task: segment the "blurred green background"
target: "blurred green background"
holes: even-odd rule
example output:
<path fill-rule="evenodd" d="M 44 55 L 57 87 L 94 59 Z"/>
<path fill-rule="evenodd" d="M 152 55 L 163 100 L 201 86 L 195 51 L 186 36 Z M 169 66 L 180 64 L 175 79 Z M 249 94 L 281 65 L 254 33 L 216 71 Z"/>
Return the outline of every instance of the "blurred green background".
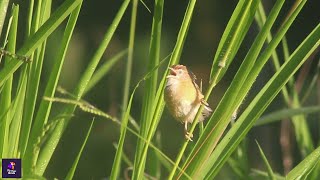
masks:
<path fill-rule="evenodd" d="M 203 89 L 207 88 L 211 65 L 217 47 L 225 27 L 238 1 L 234 0 L 227 1 L 198 1 L 196 7 L 180 63 L 188 66 L 203 83 Z M 76 28 L 74 33 L 59 84 L 64 88 L 71 91 L 77 83 L 89 60 L 121 5 L 122 1 L 84 1 L 82 7 Z M 81 158 L 74 179 L 100 179 L 107 178 L 110 173 L 115 153 L 114 143 L 118 141 L 119 133 L 119 126 L 110 121 L 97 117 L 94 126 Z M 71 122 L 63 136 L 49 165 L 49 169 L 44 175 L 49 179 L 57 178 L 63 179 L 77 154 L 85 136 L 93 115 L 77 110 Z M 120 117 L 124 80 L 124 74 L 126 63 L 126 56 L 117 63 L 102 81 L 89 92 L 84 98 L 88 102 L 113 116 Z M 264 168 L 257 146 L 254 142 L 255 138 L 260 144 L 273 168 L 277 172 L 283 173 L 280 143 L 280 123 L 274 123 L 269 125 L 252 129 L 247 138 L 250 165 L 254 168 Z M 132 73 L 131 88 L 146 74 L 146 66 L 148 54 L 152 20 L 152 14 L 139 2 Z M 173 49 L 188 1 L 165 1 L 161 48 L 161 58 L 166 57 Z M 320 0 L 309 0 L 286 35 L 291 53 L 320 20 Z M 160 122 L 158 130 L 162 143 L 162 151 L 174 160 L 183 139 L 183 126 L 172 118 L 165 109 L 163 117 Z M 214 109 L 228 86 L 256 35 L 259 29 L 255 23 L 250 29 L 240 49 L 226 75 L 214 91 L 209 103 Z M 116 32 L 104 56 L 103 61 L 108 60 L 117 53 L 127 48 L 129 36 L 130 16 L 130 11 L 127 11 Z M 48 51 L 45 58 L 44 72 L 47 76 L 40 77 L 42 82 L 47 82 L 49 73 L 48 68 L 55 63 L 53 58 L 62 36 L 63 28 L 61 26 L 48 40 Z M 266 82 L 274 73 L 271 63 L 266 65 L 242 107 L 245 107 Z M 134 103 L 131 114 L 134 119 L 139 122 L 142 103 L 143 89 L 143 84 L 138 90 L 134 98 Z M 136 144 L 136 137 L 130 134 L 126 140 L 124 151 L 132 160 Z M 265 112 L 266 113 L 286 108 L 280 95 Z M 308 117 L 314 137 L 319 137 L 319 127 L 315 126 L 319 113 Z M 295 1 L 287 1 L 277 22 L 278 28 Z M 264 6 L 268 12 L 276 0 L 263 0 Z M 221 173 L 219 177 L 225 179 L 232 178 L 227 167 Z M 153 1 L 145 0 L 146 5 L 153 11 Z M 300 161 L 298 152 L 294 152 L 294 164 Z M 319 103 L 315 97 L 306 104 L 313 105 Z M 53 7 L 58 7 L 63 1 L 54 1 Z M 59 109 L 59 104 L 55 103 L 52 113 Z M 26 2 L 21 1 L 21 11 L 24 11 L 23 6 Z M 296 142 L 289 142 L 294 149 Z M 165 66 L 160 67 L 160 75 Z M 277 28 L 273 28 L 273 32 L 277 32 Z M 315 143 L 320 140 L 315 138 Z M 44 89 L 43 84 L 39 84 Z"/>

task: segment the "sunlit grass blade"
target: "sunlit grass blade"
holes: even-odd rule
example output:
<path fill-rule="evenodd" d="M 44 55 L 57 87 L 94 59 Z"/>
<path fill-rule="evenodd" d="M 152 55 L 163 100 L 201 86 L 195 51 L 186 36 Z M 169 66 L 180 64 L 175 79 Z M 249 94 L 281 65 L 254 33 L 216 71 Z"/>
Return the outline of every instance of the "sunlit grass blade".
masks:
<path fill-rule="evenodd" d="M 281 68 L 269 81 L 253 100 L 234 125 L 218 145 L 211 155 L 209 159 L 205 164 L 203 174 L 209 173 L 208 178 L 211 179 L 215 176 L 224 163 L 233 151 L 245 136 L 254 124 L 255 122 L 279 92 L 283 86 L 287 83 L 291 76 L 297 71 L 310 55 L 318 46 L 320 42 L 320 23 L 300 45 L 292 55 L 290 58 Z"/>
<path fill-rule="evenodd" d="M 154 11 L 152 26 L 148 61 L 147 70 L 150 71 L 159 63 L 160 56 L 161 34 L 162 24 L 162 20 L 164 4 L 164 0 L 155 0 Z M 155 70 L 151 77 L 146 80 L 145 85 L 145 92 L 144 92 L 142 108 L 140 123 L 140 136 L 146 137 L 147 134 L 150 127 L 153 113 L 153 106 L 155 103 L 155 99 L 158 77 L 158 70 Z M 140 140 L 138 140 L 136 148 L 135 159 L 135 164 L 139 164 L 140 159 L 144 142 Z M 134 168 L 133 171 L 137 171 L 137 168 Z M 133 173 L 136 174 L 136 172 Z"/>
<path fill-rule="evenodd" d="M 274 180 L 276 180 L 275 176 L 271 167 L 268 161 L 268 160 L 265 155 L 263 151 L 258 142 L 257 140 L 256 143 L 259 149 L 260 155 L 262 158 L 266 167 L 267 167 L 267 171 L 269 176 L 269 179 Z"/>
<path fill-rule="evenodd" d="M 82 0 L 66 0 L 52 15 L 39 29 L 36 33 L 27 40 L 17 52 L 18 55 L 23 55 L 28 56 L 48 38 L 48 37 L 62 22 L 79 4 Z M 9 62 L 7 67 L 2 69 L 0 72 L 0 88 L 8 78 L 24 63 L 20 60 L 13 59 L 13 60 Z"/>
<path fill-rule="evenodd" d="M 286 179 L 300 179 L 303 177 L 307 177 L 307 176 L 320 161 L 320 146 L 316 149 L 310 154 L 301 162 L 293 169 L 287 174 Z"/>
<path fill-rule="evenodd" d="M 307 115 L 308 114 L 320 112 L 320 106 L 312 106 L 308 107 L 296 108 L 289 109 L 285 109 L 270 113 L 264 116 L 263 115 L 260 119 L 259 118 L 255 124 L 255 126 L 259 126 L 264 125 L 282 120 L 297 115 L 303 114 Z"/>
<path fill-rule="evenodd" d="M 77 156 L 74 162 L 65 179 L 68 180 L 72 180 L 77 166 L 79 161 L 82 154 L 82 152 L 86 144 L 88 139 L 93 126 L 94 120 L 94 118 L 91 123 L 86 136 L 83 143 Z"/>
<path fill-rule="evenodd" d="M 115 31 L 117 28 L 128 5 L 131 0 L 125 0 L 119 10 L 108 30 L 104 36 L 103 40 L 95 53 L 89 63 L 78 84 L 73 93 L 78 101 L 82 97 L 85 90 L 92 76 L 95 71 L 98 64 L 104 52 L 108 46 L 110 41 L 113 36 Z M 70 119 L 68 118 L 62 118 L 58 123 L 55 129 L 52 134 L 48 139 L 48 143 L 41 150 L 37 164 L 39 174 L 43 174 L 43 173 L 47 166 L 51 157 L 64 131 L 67 126 Z M 72 105 L 67 105 L 64 109 L 60 114 L 72 114 L 77 106 L 70 104 Z"/>

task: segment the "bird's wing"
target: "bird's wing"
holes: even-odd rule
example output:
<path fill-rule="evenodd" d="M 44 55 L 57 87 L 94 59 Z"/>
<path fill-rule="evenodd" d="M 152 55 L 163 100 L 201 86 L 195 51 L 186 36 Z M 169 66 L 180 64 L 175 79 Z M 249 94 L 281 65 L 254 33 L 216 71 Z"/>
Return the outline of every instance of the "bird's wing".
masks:
<path fill-rule="evenodd" d="M 197 79 L 195 75 L 191 70 L 187 69 L 189 75 L 195 88 L 201 92 L 200 88 L 199 87 L 196 82 L 196 78 Z"/>

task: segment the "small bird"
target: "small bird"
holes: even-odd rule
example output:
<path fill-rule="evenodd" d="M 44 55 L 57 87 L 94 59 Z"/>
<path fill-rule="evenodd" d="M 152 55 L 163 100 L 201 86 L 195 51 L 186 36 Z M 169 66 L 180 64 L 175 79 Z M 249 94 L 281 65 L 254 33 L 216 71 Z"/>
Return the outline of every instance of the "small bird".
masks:
<path fill-rule="evenodd" d="M 195 75 L 190 71 L 183 65 L 174 65 L 169 68 L 170 72 L 168 76 L 167 75 L 167 80 L 164 93 L 164 98 L 167 106 L 170 112 L 174 118 L 184 124 L 185 135 L 186 139 L 192 141 L 193 135 L 188 132 L 188 123 L 192 123 L 194 119 L 201 104 L 203 104 L 204 108 L 201 116 L 199 120 L 201 122 L 212 113 L 212 109 L 210 108 L 208 103 L 204 100 L 204 96 L 195 81 L 196 79 Z"/>

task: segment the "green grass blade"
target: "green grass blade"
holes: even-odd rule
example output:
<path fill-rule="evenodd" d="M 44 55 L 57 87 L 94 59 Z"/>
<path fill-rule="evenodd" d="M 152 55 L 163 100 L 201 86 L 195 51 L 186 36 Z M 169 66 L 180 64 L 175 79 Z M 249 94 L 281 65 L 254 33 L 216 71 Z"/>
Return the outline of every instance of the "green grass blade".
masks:
<path fill-rule="evenodd" d="M 168 74 L 168 69 L 166 69 L 159 86 L 156 96 L 156 100 L 153 107 L 154 108 L 154 112 L 152 116 L 152 122 L 150 126 L 150 128 L 147 135 L 147 142 L 143 148 L 141 160 L 144 161 L 146 160 L 148 147 L 155 132 L 164 108 L 164 103 L 163 94 L 165 85 L 166 77 L 167 72 Z M 181 26 L 173 52 L 168 66 L 170 66 L 179 62 L 182 51 L 187 34 L 191 20 L 196 1 L 197 0 L 190 0 Z M 134 170 L 133 171 L 138 173 L 134 174 L 133 178 L 138 178 L 138 179 L 142 178 L 142 176 L 144 169 L 144 163 L 138 163 L 140 164 L 135 164 Z M 137 168 L 139 169 L 135 170 Z"/>
<path fill-rule="evenodd" d="M 300 151 L 301 151 L 302 156 L 304 156 L 312 151 L 314 148 L 312 141 L 312 140 L 309 129 L 307 125 L 306 118 L 302 115 L 298 115 L 300 116 L 296 116 L 292 117 L 295 131 L 296 137 Z M 291 78 L 288 83 L 292 90 L 293 98 L 290 98 L 288 92 L 287 88 L 285 86 L 282 90 L 282 94 L 287 105 L 292 108 L 300 108 L 300 104 L 298 96 L 298 93 L 294 87 L 294 82 L 293 78 Z M 279 70 L 280 66 L 279 60 L 276 52 L 275 50 L 272 54 L 272 59 L 276 70 Z M 287 61 L 289 54 L 288 56 L 289 52 L 285 37 L 282 41 L 285 61 L 286 59 Z M 259 25 L 265 21 L 265 16 L 264 11 L 262 5 L 259 8 L 259 14 L 261 18 L 260 18 L 262 22 L 257 23 L 259 24 Z M 270 42 L 272 38 L 271 34 L 269 34 L 268 37 L 268 41 Z"/>
<path fill-rule="evenodd" d="M 308 178 L 313 179 L 318 179 L 316 178 L 320 177 L 320 162 L 317 163 L 317 164 L 309 175 Z"/>
<path fill-rule="evenodd" d="M 89 128 L 86 136 L 84 141 L 76 158 L 74 162 L 65 179 L 68 180 L 72 180 L 77 166 L 81 156 L 84 148 L 86 144 L 88 139 L 94 123 L 94 119 L 93 119 Z"/>
<path fill-rule="evenodd" d="M 43 130 L 44 125 L 47 123 L 51 108 L 52 103 L 48 101 L 41 100 L 40 106 L 35 118 L 31 134 L 30 134 L 32 119 L 24 121 L 24 127 L 22 131 L 20 149 L 23 156 L 26 150 L 25 162 L 24 166 L 26 175 L 28 174 L 28 170 L 31 166 L 31 159 L 34 159 L 34 145 L 39 137 Z M 58 51 L 57 56 L 46 87 L 44 94 L 44 96 L 50 97 L 54 96 L 54 92 L 55 92 L 60 75 L 63 63 L 64 63 L 65 57 L 67 50 L 77 19 L 79 13 L 80 11 L 81 3 L 76 10 L 71 14 L 62 39 L 62 44 Z M 26 152 L 27 145 L 28 143 L 28 149 Z"/>
<path fill-rule="evenodd" d="M 111 172 L 110 178 L 111 180 L 115 180 L 118 179 L 119 173 L 120 173 L 121 159 L 123 151 L 123 147 L 126 135 L 127 125 L 131 109 L 132 102 L 134 94 L 136 90 L 140 83 L 138 83 L 136 87 L 134 89 L 132 93 L 128 103 L 128 107 L 126 109 L 125 114 L 122 120 L 121 127 L 120 137 L 119 139 L 118 146 L 114 160 Z"/>
<path fill-rule="evenodd" d="M 133 161 L 132 163 L 130 159 L 125 153 L 124 151 L 122 154 L 122 159 L 127 166 L 129 167 L 133 167 Z M 113 143 L 113 145 L 115 148 L 116 150 L 118 147 L 119 146 L 115 143 Z"/>
<path fill-rule="evenodd" d="M 297 115 L 303 114 L 307 115 L 308 114 L 320 112 L 320 106 L 312 106 L 308 107 L 296 108 L 289 109 L 285 109 L 270 113 L 266 115 L 261 117 L 255 124 L 255 126 L 259 126 L 264 125 L 282 120 Z"/>
<path fill-rule="evenodd" d="M 126 108 L 125 115 L 122 120 L 121 123 L 121 131 L 119 140 L 116 153 L 113 164 L 111 172 L 110 179 L 117 179 L 120 171 L 121 160 L 124 142 L 125 140 L 126 132 L 128 128 L 127 126 L 129 118 L 132 105 L 132 103 L 135 92 L 139 86 L 141 82 L 142 82 L 147 79 L 152 75 L 154 71 L 158 69 L 158 67 L 162 64 L 159 64 L 146 74 L 137 84 L 133 90 L 133 92 L 132 92 L 128 103 L 128 107 Z"/>
<path fill-rule="evenodd" d="M 316 149 L 310 154 L 301 162 L 293 169 L 287 174 L 286 179 L 301 179 L 301 177 L 308 175 L 312 170 L 320 161 L 320 146 Z"/>
<path fill-rule="evenodd" d="M 260 3 L 255 18 L 258 25 L 260 29 L 262 28 L 264 23 L 265 23 L 266 19 L 265 11 L 264 10 L 263 5 L 264 4 Z M 276 50 L 272 54 L 272 60 L 274 67 L 276 71 L 280 69 L 280 64 L 279 57 Z M 285 86 L 282 90 L 282 94 L 287 104 L 289 104 L 290 100 L 289 94 L 287 89 Z M 271 31 L 268 35 L 267 39 L 268 43 L 270 43 L 272 39 Z M 282 41 L 282 44 L 284 44 L 285 38 L 285 36 Z"/>
<path fill-rule="evenodd" d="M 138 4 L 138 0 L 132 0 L 132 9 L 130 25 L 129 39 L 128 52 L 127 62 L 126 67 L 124 85 L 124 92 L 122 104 L 122 109 L 124 110 L 127 107 L 130 89 L 130 85 L 132 69 L 133 56 L 134 46 L 135 34 L 136 24 L 137 12 Z M 122 120 L 124 117 L 125 113 L 123 110 L 122 114 Z"/>
<path fill-rule="evenodd" d="M 119 10 L 117 14 L 105 35 L 101 43 L 89 64 L 80 81 L 75 89 L 73 93 L 78 101 L 81 98 L 98 64 L 114 33 L 117 28 L 120 21 L 130 1 L 131 0 L 125 0 Z M 46 168 L 51 157 L 69 121 L 69 118 L 62 118 L 58 123 L 55 129 L 50 137 L 49 136 L 48 142 L 45 147 L 42 148 L 37 164 L 39 174 L 43 174 L 43 173 Z M 61 114 L 63 115 L 68 114 L 68 115 L 73 113 L 76 107 L 77 106 L 72 104 L 67 106 Z"/>
<path fill-rule="evenodd" d="M 46 47 L 46 40 L 44 40 L 41 45 L 41 46 L 37 48 L 35 52 L 33 57 L 33 61 L 28 64 L 28 74 L 27 76 L 28 80 L 25 98 L 23 115 L 22 134 L 21 138 L 24 135 L 29 135 L 30 127 L 34 117 L 37 98 L 38 98 L 38 93 L 39 89 L 40 79 L 42 73 L 42 69 Z M 49 0 L 37 3 L 36 12 L 32 21 L 31 32 L 32 33 L 36 32 L 41 25 L 49 18 L 51 10 L 51 1 Z M 34 160 L 36 160 L 38 153 L 35 149 L 33 145 L 34 145 L 37 138 L 42 131 L 42 127 L 37 137 L 31 137 L 31 141 L 32 145 L 30 145 L 30 149 L 29 153 Z M 23 166 L 25 167 L 24 173 L 28 174 L 32 174 L 32 167 L 33 161 L 27 157 L 24 162 Z M 28 141 L 28 137 L 23 137 L 21 143 L 26 145 Z M 38 131 L 35 129 L 32 131 L 36 133 Z"/>
<path fill-rule="evenodd" d="M 93 75 L 92 78 L 89 83 L 84 93 L 85 94 L 89 91 L 103 78 L 116 63 L 122 59 L 126 55 L 128 51 L 126 50 L 122 50 L 110 59 L 105 62 Z"/>
<path fill-rule="evenodd" d="M 255 121 L 263 112 L 275 97 L 281 89 L 288 81 L 293 74 L 297 71 L 306 60 L 313 51 L 319 46 L 320 40 L 320 23 L 314 30 L 300 45 L 296 50 L 291 57 L 281 68 L 269 81 L 253 100 L 234 125 L 218 145 L 211 155 L 208 161 L 207 160 L 204 166 L 206 168 L 201 172 L 205 174 L 211 173 L 206 177 L 213 178 L 229 156 L 232 152 L 245 136 L 250 129 L 253 125 Z"/>
<path fill-rule="evenodd" d="M 234 79 L 219 104 L 215 111 L 211 117 L 205 129 L 203 134 L 198 141 L 192 152 L 189 156 L 187 162 L 184 166 L 187 166 L 186 172 L 196 177 L 204 173 L 200 173 L 201 169 L 204 168 L 203 162 L 207 159 L 215 147 L 218 141 L 231 119 L 233 112 L 237 109 L 248 92 L 249 88 L 246 89 L 242 87 L 245 86 L 251 87 L 250 84 L 254 82 L 254 78 L 250 81 L 247 80 L 247 77 L 251 76 L 256 77 L 259 73 L 253 74 L 249 74 L 251 70 L 256 70 L 256 67 L 254 65 L 257 58 L 261 50 L 267 36 L 284 2 L 283 0 L 278 0 L 272 9 L 268 18 L 264 26 L 257 36 L 239 69 Z M 194 162 L 188 166 L 191 160 Z M 201 148 L 201 152 L 197 151 Z M 196 159 L 192 159 L 196 156 Z"/>
<path fill-rule="evenodd" d="M 6 16 L 9 3 L 9 0 L 1 0 L 0 3 L 0 37 L 3 37 L 1 36 L 3 27 L 5 20 L 5 18 Z"/>
<path fill-rule="evenodd" d="M 13 132 L 18 133 L 15 131 L 11 131 L 9 128 L 11 122 L 12 116 L 12 115 L 16 112 L 9 109 L 11 105 L 12 101 L 12 88 L 13 76 L 11 75 L 6 82 L 0 95 L 0 105 L 1 103 L 0 115 L 7 114 L 2 118 L 0 120 L 0 157 L 14 157 L 14 151 L 10 151 L 13 150 L 17 150 L 16 149 L 15 143 L 12 144 L 12 146 L 7 146 L 8 143 L 12 141 L 9 140 L 15 140 L 11 142 L 13 142 L 17 142 L 16 141 L 18 134 L 13 134 L 13 136 L 10 136 Z M 13 53 L 15 52 L 16 44 L 17 32 L 18 20 L 19 6 L 13 5 L 12 9 L 11 14 L 12 19 L 11 24 L 8 28 L 8 39 L 7 50 Z M 10 60 L 12 59 L 9 57 L 5 57 L 4 67 L 6 67 Z M 21 120 L 19 119 L 15 119 L 15 122 L 19 122 Z M 13 149 L 9 150 L 9 148 Z M 17 128 L 19 127 L 18 125 Z"/>
<path fill-rule="evenodd" d="M 5 149 L 5 142 L 9 141 L 7 139 L 8 128 L 7 126 L 9 119 L 10 109 L 11 97 L 11 93 L 5 92 L 8 91 L 6 88 L 8 89 L 13 85 L 8 86 L 6 83 L 1 89 L 0 87 L 0 104 L 3 104 L 3 108 L 0 108 L 0 157 L 3 157 L 3 152 Z M 5 68 L 6 64 L 7 63 L 3 64 L 5 65 L 1 64 L 3 56 L 3 51 L 7 43 L 8 37 L 10 32 L 10 28 L 12 23 L 12 17 L 10 17 L 7 27 L 7 30 L 4 38 L 4 42 L 2 48 L 1 47 L 0 64 L 3 65 Z M 12 82 L 12 77 L 13 76 L 9 77 L 8 82 Z M 5 56 L 5 58 L 9 58 L 9 56 Z M 7 62 L 8 60 L 4 61 Z"/>
<path fill-rule="evenodd" d="M 28 14 L 26 26 L 26 37 L 30 37 L 31 31 L 31 27 L 33 14 L 34 8 L 34 0 L 30 0 L 29 3 Z"/>
<path fill-rule="evenodd" d="M 254 12 L 257 6 L 257 3 L 260 1 L 249 1 L 245 4 L 247 4 L 247 6 L 240 16 L 241 16 L 239 24 L 246 19 L 253 19 L 254 13 L 252 13 L 252 11 Z M 188 144 L 188 143 L 187 139 L 182 146 L 178 155 L 176 159 L 176 164 L 170 174 L 170 177 L 174 177 L 173 176 L 176 170 L 176 168 L 180 162 L 183 154 Z M 212 82 L 211 80 L 210 85 L 205 95 L 205 100 L 208 100 L 209 97 L 213 89 L 213 88 L 216 84 L 217 79 L 220 73 L 221 68 L 219 68 L 219 69 L 214 76 L 213 78 L 212 76 Z M 200 116 L 200 112 L 202 112 L 203 108 L 204 107 L 200 107 L 189 131 L 190 133 L 194 133 L 193 132 Z M 221 60 L 222 64 L 226 64 L 225 62 L 227 59 Z M 204 130 L 200 137 L 204 137 L 205 135 L 204 136 L 205 131 Z M 225 54 L 228 54 L 232 52 L 230 52 L 225 52 Z M 200 167 L 197 165 L 193 166 L 196 167 Z M 244 32 L 246 28 L 245 28 L 241 30 L 244 30 Z M 204 158 L 205 160 L 205 157 L 201 157 Z M 219 61 L 218 65 L 220 63 Z M 228 35 L 224 36 L 225 37 Z M 240 38 L 239 41 L 241 38 L 240 36 Z M 181 174 L 180 172 L 180 174 L 179 177 Z"/>
<path fill-rule="evenodd" d="M 52 15 L 39 29 L 36 33 L 27 40 L 17 52 L 17 54 L 22 55 L 28 56 L 48 38 L 48 37 L 62 22 L 79 4 L 82 0 L 66 0 Z M 15 59 L 14 59 L 8 63 L 7 67 L 2 69 L 0 72 L 0 87 L 3 86 L 4 82 L 23 64 L 23 61 Z"/>
<path fill-rule="evenodd" d="M 160 174 L 161 176 L 161 164 L 159 156 L 157 150 L 153 149 L 150 149 L 149 159 L 147 163 L 146 162 L 149 171 L 148 172 L 149 175 L 156 178 L 157 179 L 161 179 Z M 160 133 L 157 132 L 155 135 L 155 145 L 157 145 L 157 147 L 161 148 Z"/>
<path fill-rule="evenodd" d="M 210 77 L 211 81 L 214 81 L 216 85 L 221 79 L 227 70 L 234 58 L 251 24 L 254 17 L 255 10 L 256 6 L 251 6 L 252 1 L 241 0 L 238 3 L 226 27 L 221 39 L 213 61 Z"/>
<path fill-rule="evenodd" d="M 269 176 L 269 179 L 274 180 L 276 180 L 274 173 L 268 161 L 268 160 L 265 155 L 263 151 L 258 142 L 257 140 L 256 143 L 259 149 L 260 155 L 262 158 L 266 167 L 267 167 L 267 171 Z"/>
<path fill-rule="evenodd" d="M 79 6 L 75 12 L 71 14 L 70 18 L 69 18 L 64 35 L 61 41 L 62 45 L 58 51 L 57 49 L 57 56 L 47 84 L 44 94 L 44 96 L 52 97 L 54 94 L 60 75 L 65 56 L 71 37 L 77 18 L 81 6 Z M 47 101 L 42 100 L 40 104 L 39 109 L 36 115 L 34 127 L 33 132 L 34 136 L 38 136 L 39 134 L 42 130 L 43 125 L 47 122 L 49 114 L 50 114 L 51 107 L 51 103 Z M 29 138 L 29 133 L 31 126 L 31 121 L 29 122 L 25 122 L 24 127 L 25 125 L 25 131 L 23 131 L 21 138 L 26 140 L 21 141 L 24 142 L 20 145 L 22 154 L 24 154 L 25 148 Z"/>
<path fill-rule="evenodd" d="M 149 51 L 149 55 L 147 69 L 148 72 L 152 70 L 156 66 L 158 65 L 160 58 L 160 52 L 162 21 L 163 12 L 164 4 L 164 0 L 155 0 L 154 10 L 154 14 L 153 18 L 151 35 Z M 156 90 L 157 86 L 158 72 L 159 71 L 155 70 L 151 77 L 145 81 L 145 87 L 145 92 L 144 92 L 142 108 L 140 123 L 141 124 L 140 133 L 141 137 L 146 137 L 147 133 L 150 128 L 153 112 L 153 105 L 155 101 Z M 139 164 L 140 158 L 142 153 L 142 149 L 145 143 L 141 140 L 138 140 L 136 148 L 135 159 L 135 164 Z"/>
<path fill-rule="evenodd" d="M 14 106 L 16 106 L 17 107 L 13 111 L 9 111 L 9 113 L 7 117 L 11 116 L 12 120 L 11 120 L 9 136 L 9 140 L 8 142 L 10 145 L 7 153 L 8 157 L 14 157 L 18 158 L 18 146 L 20 131 L 22 119 L 24 100 L 24 96 L 25 90 L 21 90 L 14 102 Z M 19 6 L 17 5 L 13 5 L 12 12 L 13 15 L 12 24 L 9 35 L 8 40 L 8 49 L 9 51 L 15 53 L 17 34 L 18 24 Z M 5 85 L 3 93 L 7 93 L 6 101 L 11 102 L 12 85 L 13 77 L 10 77 L 7 81 Z"/>
<path fill-rule="evenodd" d="M 121 127 L 122 127 L 122 124 L 117 118 L 113 117 L 93 106 L 89 103 L 83 100 L 77 100 L 71 99 L 59 98 L 53 97 L 55 98 L 44 97 L 45 100 L 49 101 L 62 103 L 67 104 L 71 104 L 79 107 L 82 111 L 86 112 L 103 117 L 115 123 Z M 166 156 L 163 152 L 152 143 L 150 143 L 150 147 L 154 149 L 157 153 L 161 162 L 167 167 L 171 167 L 174 163 L 171 159 Z M 127 126 L 126 129 L 131 133 L 140 139 L 145 140 L 143 141 L 147 142 L 147 140 L 134 130 Z M 73 115 L 60 115 L 62 116 L 58 116 L 53 120 L 57 122 L 59 120 L 64 117 L 69 117 Z M 141 81 L 142 81 L 148 78 L 153 71 L 151 71 L 149 75 L 148 73 Z M 164 61 L 165 60 L 161 61 L 157 68 L 164 62 Z M 142 82 L 138 82 L 139 85 Z M 181 170 L 181 168 L 178 169 Z"/>

